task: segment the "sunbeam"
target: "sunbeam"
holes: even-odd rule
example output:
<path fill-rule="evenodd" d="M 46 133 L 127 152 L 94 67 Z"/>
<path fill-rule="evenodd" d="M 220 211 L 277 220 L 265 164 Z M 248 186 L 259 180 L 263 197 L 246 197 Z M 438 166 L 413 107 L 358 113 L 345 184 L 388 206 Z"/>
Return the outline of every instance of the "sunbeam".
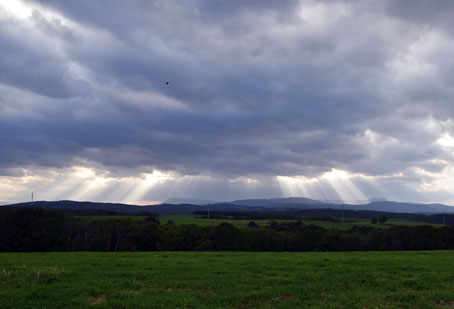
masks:
<path fill-rule="evenodd" d="M 126 202 L 141 201 L 155 186 L 163 184 L 167 181 L 172 179 L 172 177 L 159 171 L 155 171 L 151 174 L 144 174 L 142 180 L 136 185 L 134 189 L 130 191 L 122 201 L 122 202 Z"/>
<path fill-rule="evenodd" d="M 344 202 L 353 203 L 369 201 L 367 197 L 355 184 L 352 180 L 353 177 L 361 177 L 357 175 L 352 175 L 347 172 L 335 169 L 325 173 L 318 177 L 311 178 L 307 178 L 303 176 L 292 177 L 284 176 L 277 176 L 277 179 L 281 188 L 282 194 L 285 197 L 296 196 L 324 200 L 340 200 Z"/>
<path fill-rule="evenodd" d="M 251 198 L 256 198 L 257 196 L 257 186 L 258 180 L 253 178 L 246 178 L 246 184 L 247 192 L 247 196 Z"/>
<path fill-rule="evenodd" d="M 326 173 L 321 176 L 329 182 L 340 197 L 343 202 L 356 203 L 360 202 L 361 204 L 365 201 L 369 201 L 368 199 L 351 180 L 351 175 L 344 171 L 334 169 L 330 172 Z"/>

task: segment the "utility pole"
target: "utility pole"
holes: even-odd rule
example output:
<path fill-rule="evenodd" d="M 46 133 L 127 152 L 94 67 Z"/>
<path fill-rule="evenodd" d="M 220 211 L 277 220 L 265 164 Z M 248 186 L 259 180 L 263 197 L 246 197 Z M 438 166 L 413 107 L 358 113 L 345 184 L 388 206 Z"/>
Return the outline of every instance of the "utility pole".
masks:
<path fill-rule="evenodd" d="M 32 191 L 31 196 L 31 206 L 33 207 L 34 200 L 34 196 Z"/>
<path fill-rule="evenodd" d="M 208 219 L 210 219 L 210 204 L 211 204 L 209 201 L 208 206 Z"/>

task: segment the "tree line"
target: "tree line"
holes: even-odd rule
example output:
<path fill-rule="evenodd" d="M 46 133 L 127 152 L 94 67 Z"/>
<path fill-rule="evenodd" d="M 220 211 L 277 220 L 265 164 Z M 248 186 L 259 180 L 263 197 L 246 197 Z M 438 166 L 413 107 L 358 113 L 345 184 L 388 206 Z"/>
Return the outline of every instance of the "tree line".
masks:
<path fill-rule="evenodd" d="M 161 224 L 158 217 L 148 216 L 143 221 L 121 220 L 101 220 L 91 221 L 78 218 L 59 212 L 52 212 L 37 208 L 0 209 L 0 251 L 17 251 L 21 252 L 40 251 L 206 251 L 356 251 L 379 250 L 419 250 L 454 249 L 454 227 L 448 226 L 437 228 L 428 225 L 412 226 L 397 226 L 386 229 L 356 226 L 348 231 L 330 230 L 312 225 L 306 225 L 300 220 L 290 223 L 280 223 L 272 220 L 267 226 L 259 227 L 251 221 L 247 228 L 238 228 L 228 223 L 222 223 L 217 226 L 177 225 L 171 223 Z"/>

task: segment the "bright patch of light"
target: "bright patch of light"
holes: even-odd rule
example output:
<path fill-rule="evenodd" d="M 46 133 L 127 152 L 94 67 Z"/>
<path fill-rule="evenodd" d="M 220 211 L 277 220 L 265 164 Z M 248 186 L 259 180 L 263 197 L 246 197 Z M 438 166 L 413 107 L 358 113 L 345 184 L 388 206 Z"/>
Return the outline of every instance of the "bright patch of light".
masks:
<path fill-rule="evenodd" d="M 12 179 L 8 177 L 1 177 L 0 180 L 1 184 L 0 189 L 0 203 L 3 204 L 14 199 L 17 195 L 22 193 L 23 190 L 24 192 L 24 187 L 19 184 L 16 182 L 12 181 Z"/>
<path fill-rule="evenodd" d="M 23 169 L 24 176 L 20 177 L 16 177 L 0 176 L 0 203 L 10 202 L 21 202 L 30 200 L 31 192 L 35 192 L 35 198 L 37 195 L 34 189 L 39 187 L 46 186 L 50 184 L 54 181 L 53 178 L 55 174 L 51 172 L 41 173 L 40 172 L 33 174 L 29 170 Z"/>
<path fill-rule="evenodd" d="M 375 144 L 377 141 L 379 136 L 373 131 L 369 129 L 367 129 L 364 133 L 365 137 L 370 141 L 368 142 Z"/>
<path fill-rule="evenodd" d="M 158 205 L 162 203 L 162 201 L 133 201 L 129 202 L 123 202 L 126 204 L 136 205 L 143 206 Z M 114 202 L 116 202 L 115 200 Z"/>
<path fill-rule="evenodd" d="M 96 189 L 95 187 L 89 185 L 90 182 L 96 179 L 96 172 L 91 169 L 83 167 L 76 166 L 72 168 L 67 172 L 61 175 L 57 176 L 53 184 L 51 184 L 53 190 L 49 193 L 47 193 L 46 199 L 53 200 L 69 199 L 78 200 L 84 199 L 88 200 L 88 194 Z M 60 181 L 61 177 L 63 179 Z"/>
<path fill-rule="evenodd" d="M 277 179 L 284 197 L 305 197 L 316 198 L 308 192 L 310 185 L 315 184 L 316 180 L 312 179 L 313 180 L 305 178 L 307 177 L 301 176 L 290 177 L 286 176 L 277 176 Z"/>
<path fill-rule="evenodd" d="M 25 5 L 22 1 L 16 0 L 4 0 L 0 2 L 1 12 L 1 8 L 2 9 L 6 10 L 10 15 L 12 15 L 17 18 L 22 19 L 26 19 L 30 17 L 31 17 L 33 10 L 30 6 Z"/>
<path fill-rule="evenodd" d="M 148 174 L 143 174 L 142 177 L 112 178 L 97 175 L 96 171 L 92 169 L 83 167 L 75 167 L 72 174 L 65 177 L 66 179 L 60 184 L 56 188 L 59 193 L 54 199 L 90 200 L 106 199 L 117 202 L 130 203 L 136 203 L 142 201 L 145 196 L 155 187 L 164 183 L 173 177 L 158 171 Z"/>
<path fill-rule="evenodd" d="M 85 178 L 94 177 L 96 174 L 94 170 L 88 168 L 82 167 L 74 167 L 73 170 L 74 170 L 73 175 L 75 177 Z"/>
<path fill-rule="evenodd" d="M 345 202 L 354 203 L 368 201 L 368 199 L 354 183 L 351 179 L 357 177 L 367 178 L 366 176 L 351 174 L 345 171 L 333 169 L 329 172 L 327 172 L 318 177 L 308 178 L 301 176 L 294 177 L 282 176 L 276 176 L 282 192 L 285 197 L 296 196 L 313 198 L 314 199 L 330 199 L 335 200 L 340 199 Z M 335 195 L 333 195 L 333 189 Z"/>
<path fill-rule="evenodd" d="M 334 169 L 330 172 L 326 173 L 321 177 L 328 180 L 335 190 L 339 195 L 343 201 L 364 201 L 368 200 L 367 198 L 357 187 L 351 180 L 351 175 L 344 171 Z"/>
<path fill-rule="evenodd" d="M 246 185 L 248 193 L 248 196 L 251 196 L 256 197 L 256 188 L 258 181 L 257 179 L 251 178 L 246 178 Z"/>
<path fill-rule="evenodd" d="M 34 192 L 35 200 L 46 200 L 50 201 L 61 200 L 120 202 L 141 205 L 151 205 L 163 200 L 170 194 L 177 180 L 174 175 L 156 170 L 151 173 L 145 173 L 124 177 L 112 174 L 101 168 L 94 168 L 83 166 L 75 166 L 54 170 L 22 170 L 23 176 L 12 177 L 8 176 L 0 176 L 0 204 L 23 202 L 30 201 L 31 192 Z"/>
<path fill-rule="evenodd" d="M 339 18 L 348 16 L 352 13 L 350 7 L 345 4 L 341 3 L 334 3 L 326 4 L 328 3 L 319 2 L 313 1 L 315 2 L 306 3 L 301 6 L 298 14 L 301 19 L 310 24 L 319 25 L 329 23 L 331 23 Z"/>
<path fill-rule="evenodd" d="M 348 178 L 350 174 L 345 171 L 342 170 L 332 169 L 332 171 L 324 173 L 321 177 L 329 180 L 344 179 Z"/>
<path fill-rule="evenodd" d="M 447 167 L 441 172 L 434 173 L 420 168 L 414 168 L 415 173 L 424 177 L 425 180 L 419 187 L 421 191 L 430 192 L 452 192 L 454 181 L 454 166 L 452 165 Z"/>
<path fill-rule="evenodd" d="M 450 133 L 445 132 L 437 141 L 437 143 L 446 148 L 449 148 L 454 147 L 454 137 L 449 134 Z"/>
<path fill-rule="evenodd" d="M 144 196 L 156 186 L 174 178 L 168 174 L 165 174 L 159 171 L 155 171 L 151 174 L 144 174 L 144 178 L 136 185 L 134 189 L 130 191 L 127 195 L 122 201 L 123 202 L 139 201 L 143 199 Z"/>
<path fill-rule="evenodd" d="M 111 180 L 97 175 L 95 170 L 83 167 L 74 167 L 73 169 L 74 171 L 70 177 L 64 182 L 64 188 L 62 198 L 69 196 L 75 200 L 87 200 L 92 199 L 95 194 L 107 186 Z"/>

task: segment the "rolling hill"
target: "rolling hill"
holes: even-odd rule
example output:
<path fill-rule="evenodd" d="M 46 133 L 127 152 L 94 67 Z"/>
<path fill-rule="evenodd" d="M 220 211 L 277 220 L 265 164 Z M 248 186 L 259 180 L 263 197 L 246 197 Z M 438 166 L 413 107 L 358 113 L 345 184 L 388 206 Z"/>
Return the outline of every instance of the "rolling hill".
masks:
<path fill-rule="evenodd" d="M 162 214 L 188 214 L 198 210 L 223 211 L 271 211 L 320 209 L 324 209 L 366 211 L 393 213 L 408 213 L 419 214 L 454 213 L 454 207 L 441 204 L 427 204 L 409 203 L 386 201 L 378 201 L 366 204 L 357 205 L 328 203 L 324 203 L 320 201 L 304 198 L 277 198 L 273 199 L 255 199 L 237 200 L 229 202 L 202 205 L 183 203 L 185 204 L 171 204 L 169 203 L 156 205 L 144 206 L 116 203 L 84 202 L 64 200 L 60 201 L 37 201 L 33 203 L 34 207 L 38 207 L 55 210 L 93 210 L 112 211 L 120 213 L 136 214 L 143 212 L 148 212 Z M 1 207 L 28 207 L 32 206 L 31 202 L 12 204 L 0 206 Z"/>

